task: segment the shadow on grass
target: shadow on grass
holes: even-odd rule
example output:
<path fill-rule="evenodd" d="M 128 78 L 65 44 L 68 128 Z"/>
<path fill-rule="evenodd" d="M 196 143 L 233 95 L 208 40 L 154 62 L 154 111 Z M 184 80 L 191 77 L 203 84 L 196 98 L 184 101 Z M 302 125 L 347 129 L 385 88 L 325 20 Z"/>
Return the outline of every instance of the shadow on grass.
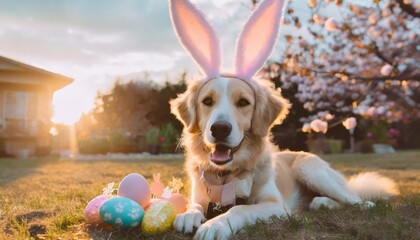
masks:
<path fill-rule="evenodd" d="M 163 158 L 153 158 L 131 159 L 118 159 L 114 160 L 105 158 L 104 159 L 90 160 L 83 160 L 61 159 L 57 157 L 48 157 L 46 158 L 30 158 L 26 159 L 12 158 L 0 158 L 0 187 L 5 184 L 7 184 L 16 180 L 27 176 L 38 171 L 42 167 L 49 164 L 53 164 L 59 162 L 71 162 L 76 164 L 79 163 L 87 164 L 98 165 L 98 163 L 112 163 L 131 164 L 135 165 L 143 163 L 149 163 L 162 164 L 162 167 L 169 166 L 179 166 L 183 163 L 184 159 L 182 158 L 167 159 Z M 175 173 L 175 177 L 181 177 L 181 170 L 180 173 Z M 146 178 L 152 178 L 152 173 L 150 173 L 150 177 L 145 175 Z"/>
<path fill-rule="evenodd" d="M 128 230 L 120 230 L 114 229 L 110 226 L 96 225 L 85 224 L 80 228 L 84 228 L 84 232 L 88 234 L 90 239 L 114 239 L 118 240 L 141 239 L 191 239 L 193 235 L 189 234 L 185 235 L 174 231 L 173 230 L 168 232 L 147 236 L 146 236 L 140 231 L 140 227 L 134 229 Z"/>
<path fill-rule="evenodd" d="M 11 182 L 36 172 L 40 168 L 48 164 L 54 163 L 59 161 L 58 158 L 52 157 L 46 158 L 30 158 L 26 159 L 12 158 L 6 158 L 8 159 L 2 158 L 0 160 L 0 187 L 3 185 Z"/>

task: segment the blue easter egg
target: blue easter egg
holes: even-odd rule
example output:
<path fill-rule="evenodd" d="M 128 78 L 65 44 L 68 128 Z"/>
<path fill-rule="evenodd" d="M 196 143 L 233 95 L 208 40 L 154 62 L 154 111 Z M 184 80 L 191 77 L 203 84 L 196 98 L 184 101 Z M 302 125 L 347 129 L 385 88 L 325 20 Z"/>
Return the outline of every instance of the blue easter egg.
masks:
<path fill-rule="evenodd" d="M 142 207 L 135 201 L 131 199 L 124 197 L 114 197 L 104 202 L 101 206 L 99 212 L 101 218 L 103 222 L 112 226 L 116 228 L 122 228 L 126 229 L 135 227 L 139 226 L 142 220 L 144 215 L 144 211 Z"/>

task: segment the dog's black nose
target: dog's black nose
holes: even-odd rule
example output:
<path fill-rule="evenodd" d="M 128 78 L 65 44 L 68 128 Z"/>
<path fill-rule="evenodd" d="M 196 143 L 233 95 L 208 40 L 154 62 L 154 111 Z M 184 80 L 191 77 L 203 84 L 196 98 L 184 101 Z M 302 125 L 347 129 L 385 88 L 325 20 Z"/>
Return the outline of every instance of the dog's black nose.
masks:
<path fill-rule="evenodd" d="M 232 128 L 232 126 L 229 122 L 225 121 L 217 121 L 213 123 L 210 129 L 213 137 L 217 140 L 215 141 L 224 141 L 228 137 L 231 132 Z"/>

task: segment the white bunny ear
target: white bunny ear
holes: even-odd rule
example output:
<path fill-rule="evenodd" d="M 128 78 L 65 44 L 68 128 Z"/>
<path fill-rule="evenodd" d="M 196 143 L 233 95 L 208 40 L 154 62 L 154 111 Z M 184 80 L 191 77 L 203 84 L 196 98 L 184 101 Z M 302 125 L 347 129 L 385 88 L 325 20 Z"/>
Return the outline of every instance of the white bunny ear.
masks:
<path fill-rule="evenodd" d="M 240 78 L 247 79 L 251 79 L 263 66 L 265 62 L 272 53 L 279 31 L 279 27 L 281 22 L 281 18 L 283 14 L 283 7 L 288 0 L 265 0 L 259 4 L 250 17 L 244 27 L 237 40 L 235 57 L 236 73 Z"/>
<path fill-rule="evenodd" d="M 187 0 L 170 0 L 170 13 L 173 25 L 176 31 L 178 38 L 185 48 L 191 55 L 202 71 L 208 77 L 213 77 L 219 75 L 222 60 L 220 43 L 216 33 L 204 16 L 192 3 Z"/>

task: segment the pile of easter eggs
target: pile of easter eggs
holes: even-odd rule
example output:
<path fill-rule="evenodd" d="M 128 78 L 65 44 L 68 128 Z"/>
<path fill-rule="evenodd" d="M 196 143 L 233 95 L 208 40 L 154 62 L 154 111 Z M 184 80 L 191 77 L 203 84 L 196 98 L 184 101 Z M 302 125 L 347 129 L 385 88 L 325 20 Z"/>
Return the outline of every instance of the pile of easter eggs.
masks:
<path fill-rule="evenodd" d="M 186 211 L 187 202 L 184 196 L 178 193 L 174 193 L 159 182 L 160 175 L 154 175 L 154 181 L 150 187 L 147 181 L 142 175 L 135 173 L 131 173 L 123 178 L 119 185 L 117 195 L 112 195 L 112 191 L 96 197 L 89 202 L 85 209 L 85 216 L 88 223 L 109 225 L 117 229 L 129 229 L 140 227 L 145 236 L 163 232 L 171 229 L 176 215 Z"/>

